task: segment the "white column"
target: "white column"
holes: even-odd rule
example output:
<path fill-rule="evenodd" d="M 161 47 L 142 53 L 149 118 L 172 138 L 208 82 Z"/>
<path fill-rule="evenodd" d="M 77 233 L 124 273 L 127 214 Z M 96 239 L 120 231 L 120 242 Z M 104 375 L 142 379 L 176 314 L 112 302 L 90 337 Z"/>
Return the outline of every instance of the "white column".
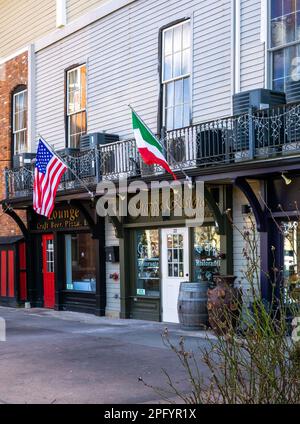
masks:
<path fill-rule="evenodd" d="M 36 97 L 35 88 L 35 80 L 36 76 L 35 69 L 35 51 L 34 46 L 32 43 L 28 48 L 28 130 L 28 151 L 34 153 L 36 150 L 36 144 L 35 121 L 35 95 Z"/>
<path fill-rule="evenodd" d="M 236 59 L 235 84 L 235 92 L 239 94 L 241 87 L 241 0 L 236 0 L 235 22 L 235 53 Z"/>
<path fill-rule="evenodd" d="M 240 93 L 240 74 L 241 70 L 240 67 L 241 63 L 240 58 L 240 54 L 241 42 L 240 38 L 241 30 L 240 26 L 241 24 L 241 0 L 232 0 L 231 6 L 232 22 L 231 50 L 232 58 L 231 63 L 232 61 L 232 94 Z"/>
<path fill-rule="evenodd" d="M 262 43 L 266 43 L 267 41 L 267 0 L 261 0 L 261 27 L 260 38 Z"/>
<path fill-rule="evenodd" d="M 66 0 L 56 0 L 56 27 L 59 28 L 66 26 L 67 22 L 67 15 L 66 4 Z"/>
<path fill-rule="evenodd" d="M 263 44 L 264 42 L 265 58 L 265 80 L 264 82 L 265 88 L 271 88 L 270 85 L 270 78 L 268 47 L 269 39 L 268 35 L 269 31 L 268 32 L 269 18 L 269 1 L 267 0 L 261 0 L 261 24 L 260 39 Z"/>

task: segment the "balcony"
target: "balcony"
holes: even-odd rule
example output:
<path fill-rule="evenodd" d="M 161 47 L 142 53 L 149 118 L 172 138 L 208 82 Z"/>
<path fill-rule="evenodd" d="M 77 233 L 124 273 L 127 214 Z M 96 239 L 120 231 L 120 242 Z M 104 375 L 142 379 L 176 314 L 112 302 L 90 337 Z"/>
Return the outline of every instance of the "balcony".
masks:
<path fill-rule="evenodd" d="M 188 171 L 206 170 L 214 172 L 221 167 L 236 168 L 241 164 L 277 158 L 285 159 L 292 155 L 299 155 L 300 161 L 300 103 L 298 103 L 231 117 L 193 125 L 188 127 L 166 132 L 164 139 L 168 161 L 175 172 L 183 168 Z M 164 170 L 157 166 L 148 166 L 143 163 L 136 148 L 135 140 L 131 139 L 104 145 L 89 151 L 65 156 L 64 160 L 77 176 L 87 184 L 91 186 L 104 179 L 109 180 L 117 180 L 124 177 L 133 178 L 139 177 L 144 178 L 163 174 Z M 5 169 L 6 195 L 7 199 L 30 197 L 32 192 L 34 165 L 30 167 L 13 170 Z M 59 187 L 59 191 L 79 190 L 82 186 L 72 173 L 67 170 Z"/>

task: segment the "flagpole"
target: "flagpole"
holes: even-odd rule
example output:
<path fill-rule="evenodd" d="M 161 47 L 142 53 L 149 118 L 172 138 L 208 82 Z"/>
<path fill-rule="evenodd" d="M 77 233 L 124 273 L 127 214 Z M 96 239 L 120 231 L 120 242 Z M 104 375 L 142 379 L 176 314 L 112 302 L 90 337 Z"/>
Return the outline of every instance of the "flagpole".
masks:
<path fill-rule="evenodd" d="M 94 196 L 95 197 L 93 192 L 90 191 L 86 183 L 83 182 L 78 176 L 70 167 L 64 160 L 60 155 L 60 154 L 55 151 L 52 145 L 51 145 L 39 134 L 38 133 L 38 137 L 49 147 L 53 154 L 57 156 L 63 163 L 67 168 L 75 177 L 87 191 L 93 200 Z"/>
<path fill-rule="evenodd" d="M 174 156 L 169 152 L 167 150 L 164 143 L 165 140 L 160 140 L 160 143 L 162 147 L 165 152 L 165 154 L 170 156 L 173 161 L 179 166 L 180 170 L 184 175 L 189 182 L 192 182 L 191 176 L 190 178 L 185 171 L 182 166 L 179 162 L 175 160 Z M 131 105 L 129 104 L 128 106 L 138 117 L 148 130 L 155 138 L 157 138 L 153 133 L 146 123 L 143 120 L 137 113 Z"/>

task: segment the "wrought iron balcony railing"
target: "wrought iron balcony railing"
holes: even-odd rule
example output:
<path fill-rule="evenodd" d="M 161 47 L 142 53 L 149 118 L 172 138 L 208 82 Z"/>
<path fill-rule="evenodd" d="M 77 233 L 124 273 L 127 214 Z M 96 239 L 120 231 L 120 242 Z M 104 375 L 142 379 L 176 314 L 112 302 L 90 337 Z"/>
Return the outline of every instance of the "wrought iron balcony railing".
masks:
<path fill-rule="evenodd" d="M 271 157 L 284 156 L 294 153 L 300 154 L 300 104 L 286 105 L 274 108 L 207 122 L 168 132 L 166 138 L 166 149 L 168 153 L 168 160 L 173 169 L 178 169 L 178 165 L 188 168 L 199 166 L 203 167 L 223 165 L 258 159 L 267 159 Z"/>
<path fill-rule="evenodd" d="M 284 158 L 292 154 L 300 155 L 300 104 L 281 106 L 274 108 L 197 124 L 188 127 L 166 132 L 164 140 L 168 160 L 173 170 L 185 169 L 214 167 L 228 165 L 234 166 L 242 162 L 279 157 Z M 135 141 L 131 139 L 104 145 L 86 152 L 77 152 L 71 155 L 66 155 L 64 159 L 77 176 L 88 184 L 95 184 L 103 179 L 116 180 L 125 176 L 129 178 L 138 177 L 148 177 L 152 175 L 158 175 L 164 172 L 159 166 L 148 166 L 143 163 L 138 153 Z M 5 169 L 6 192 L 7 198 L 31 196 L 33 181 L 33 164 L 31 168 L 23 168 L 16 170 Z M 74 176 L 72 172 L 66 171 L 58 190 L 68 190 L 80 188 L 80 183 Z"/>

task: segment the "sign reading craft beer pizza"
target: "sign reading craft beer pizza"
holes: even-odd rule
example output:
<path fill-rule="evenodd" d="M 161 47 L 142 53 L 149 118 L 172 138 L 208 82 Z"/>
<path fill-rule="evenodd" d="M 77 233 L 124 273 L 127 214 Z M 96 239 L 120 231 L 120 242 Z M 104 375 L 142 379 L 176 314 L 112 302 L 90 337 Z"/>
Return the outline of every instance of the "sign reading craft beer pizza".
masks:
<path fill-rule="evenodd" d="M 87 224 L 81 212 L 77 207 L 70 206 L 58 207 L 54 209 L 49 219 L 40 215 L 34 215 L 32 220 L 30 224 L 31 230 L 46 231 L 50 231 L 70 229 L 74 229 L 86 226 Z"/>

